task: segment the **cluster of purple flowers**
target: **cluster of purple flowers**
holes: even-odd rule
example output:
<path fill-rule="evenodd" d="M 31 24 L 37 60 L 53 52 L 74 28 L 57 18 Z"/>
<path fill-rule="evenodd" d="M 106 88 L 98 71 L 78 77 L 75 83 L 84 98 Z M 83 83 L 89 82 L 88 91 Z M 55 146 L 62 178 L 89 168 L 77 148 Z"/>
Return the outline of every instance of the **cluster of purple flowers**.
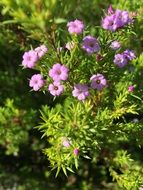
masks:
<path fill-rule="evenodd" d="M 54 96 L 58 96 L 63 92 L 64 88 L 62 84 L 61 85 L 61 81 L 66 81 L 68 77 L 68 74 L 69 70 L 66 66 L 59 63 L 55 63 L 57 64 L 54 64 L 52 68 L 49 71 L 49 75 L 53 80 L 54 81 L 51 85 L 50 83 L 48 90 L 49 88 L 50 93 Z"/>
<path fill-rule="evenodd" d="M 123 52 L 124 53 L 116 54 L 114 57 L 114 61 L 112 62 L 116 63 L 114 64 L 121 68 L 125 66 L 125 64 L 126 66 L 128 62 L 136 58 L 136 57 L 133 51 L 128 49 Z"/>
<path fill-rule="evenodd" d="M 38 60 L 48 51 L 47 47 L 44 45 L 42 45 L 38 47 L 33 50 L 31 50 L 27 52 L 24 53 L 23 58 L 22 65 L 26 68 L 33 68 Z M 34 91 L 38 91 L 44 84 L 44 80 L 41 74 L 36 74 L 32 76 L 29 82 L 29 86 L 33 88 Z"/>
<path fill-rule="evenodd" d="M 42 45 L 38 47 L 33 50 L 31 50 L 27 52 L 24 53 L 23 57 L 22 64 L 24 67 L 25 68 L 34 68 L 35 65 L 38 60 L 45 55 L 45 52 L 46 54 L 48 50 L 46 46 L 44 45 Z M 41 74 L 34 74 L 31 78 L 29 82 L 29 86 L 33 88 L 34 91 L 38 91 L 43 86 L 45 82 Z"/>
<path fill-rule="evenodd" d="M 82 100 L 82 101 L 86 99 L 87 96 L 88 98 L 89 94 L 89 89 L 87 85 L 83 84 L 76 84 L 74 87 L 74 91 L 73 89 L 72 94 L 75 98 L 76 96 L 78 100 Z M 103 75 L 98 73 L 94 75 L 90 78 L 91 84 L 91 88 L 99 90 L 101 90 L 107 86 L 107 81 Z"/>
<path fill-rule="evenodd" d="M 34 67 L 36 63 L 39 59 L 40 58 L 45 55 L 45 54 L 48 50 L 46 46 L 44 45 L 42 45 L 38 47 L 33 50 L 31 50 L 27 52 L 24 53 L 23 58 L 22 65 L 26 68 L 32 68 Z"/>
<path fill-rule="evenodd" d="M 83 39 L 82 49 L 86 51 L 88 54 L 92 54 L 99 51 L 100 49 L 99 43 L 98 43 L 97 39 L 92 36 L 88 35 L 89 36 L 85 36 Z M 84 29 L 84 25 L 82 21 L 76 19 L 76 20 L 70 22 L 69 21 L 67 25 L 69 33 L 72 34 L 80 34 L 82 33 Z M 65 47 L 69 50 L 73 49 L 74 45 L 74 43 L 72 42 L 68 42 Z"/>
<path fill-rule="evenodd" d="M 63 64 L 59 63 L 55 63 L 49 71 L 49 76 L 53 81 L 48 87 L 49 92 L 54 96 L 59 96 L 64 91 L 64 87 L 62 83 L 68 79 L 69 72 L 69 68 Z M 129 16 L 129 12 L 125 11 L 118 10 L 114 11 L 111 5 L 108 9 L 108 13 L 104 19 L 102 20 L 102 24 L 103 28 L 108 30 L 115 31 L 119 28 L 132 22 L 132 20 Z M 22 65 L 26 68 L 33 68 L 38 60 L 43 57 L 48 50 L 44 44 L 32 50 L 24 53 L 23 58 Z M 100 46 L 98 40 L 94 37 L 90 35 L 86 35 L 83 39 L 81 48 L 89 55 L 100 51 Z M 116 65 L 121 68 L 125 66 L 128 62 L 132 60 L 136 57 L 133 51 L 128 49 L 121 53 L 115 54 L 113 62 Z M 89 96 L 89 88 L 88 84 L 84 84 L 78 83 L 80 84 L 75 84 L 72 91 L 72 95 L 78 99 L 78 100 L 83 101 Z M 91 76 L 90 81 L 90 86 L 92 89 L 101 90 L 107 86 L 107 81 L 103 74 L 98 73 Z M 78 35 L 82 33 L 85 27 L 82 21 L 76 19 L 76 20 L 68 22 L 67 26 L 70 34 L 76 34 Z M 43 78 L 41 74 L 36 74 L 31 77 L 29 82 L 29 86 L 33 88 L 34 91 L 38 91 L 45 84 L 45 80 Z M 114 50 L 118 50 L 122 45 L 116 40 L 111 42 L 110 48 Z M 73 49 L 76 45 L 74 41 L 69 41 L 71 42 L 66 43 L 64 48 L 68 49 L 69 51 Z M 103 55 L 97 54 L 96 59 L 98 61 L 103 59 Z M 131 92 L 134 90 L 134 86 L 129 86 L 127 91 Z M 61 52 L 61 49 L 57 50 Z"/>
<path fill-rule="evenodd" d="M 113 32 L 120 28 L 124 27 L 124 26 L 129 24 L 133 22 L 133 21 L 132 17 L 131 19 L 129 13 L 127 11 L 117 10 L 114 11 L 111 6 L 108 9 L 108 13 L 102 20 L 102 27 L 107 30 L 113 31 Z"/>

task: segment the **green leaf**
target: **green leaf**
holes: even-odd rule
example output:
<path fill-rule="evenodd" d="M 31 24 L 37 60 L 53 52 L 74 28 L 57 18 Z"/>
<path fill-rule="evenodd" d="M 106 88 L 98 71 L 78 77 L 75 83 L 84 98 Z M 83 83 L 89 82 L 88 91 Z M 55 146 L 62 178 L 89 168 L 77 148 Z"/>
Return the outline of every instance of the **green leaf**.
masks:
<path fill-rule="evenodd" d="M 92 159 L 88 156 L 86 155 L 82 156 L 87 159 Z"/>
<path fill-rule="evenodd" d="M 77 170 L 78 168 L 78 160 L 79 159 L 75 158 L 75 166 Z"/>
<path fill-rule="evenodd" d="M 66 23 L 67 23 L 67 19 L 62 18 L 58 18 L 53 21 L 57 24 Z"/>
<path fill-rule="evenodd" d="M 62 169 L 65 175 L 67 176 L 67 172 L 65 167 L 63 166 L 62 165 Z"/>
<path fill-rule="evenodd" d="M 68 170 L 73 173 L 76 173 L 69 167 L 67 167 L 67 171 Z"/>
<path fill-rule="evenodd" d="M 57 171 L 55 177 L 57 177 L 61 169 L 61 166 L 58 166 Z"/>

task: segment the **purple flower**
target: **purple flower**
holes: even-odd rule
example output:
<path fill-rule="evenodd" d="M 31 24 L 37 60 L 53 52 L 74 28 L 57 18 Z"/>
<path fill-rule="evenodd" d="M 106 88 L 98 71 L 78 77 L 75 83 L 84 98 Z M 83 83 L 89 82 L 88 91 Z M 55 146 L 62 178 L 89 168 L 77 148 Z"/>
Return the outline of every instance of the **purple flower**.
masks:
<path fill-rule="evenodd" d="M 58 81 L 63 80 L 63 81 L 67 80 L 68 76 L 68 73 L 69 69 L 64 65 L 62 65 L 58 63 L 57 63 L 53 65 L 52 69 L 49 70 L 49 75 L 54 81 Z"/>
<path fill-rule="evenodd" d="M 60 84 L 60 82 L 55 82 L 52 84 L 50 84 L 48 89 L 53 96 L 58 96 L 62 93 L 64 89 L 63 85 Z"/>
<path fill-rule="evenodd" d="M 78 148 L 74 148 L 73 153 L 76 157 L 79 153 L 79 149 Z"/>
<path fill-rule="evenodd" d="M 117 41 L 113 41 L 110 46 L 111 49 L 116 50 L 120 48 L 121 46 L 119 42 Z"/>
<path fill-rule="evenodd" d="M 127 58 L 123 53 L 121 54 L 116 54 L 114 57 L 114 61 L 112 62 L 116 63 L 114 64 L 121 68 L 125 66 L 128 62 Z"/>
<path fill-rule="evenodd" d="M 76 19 L 76 20 L 68 22 L 67 26 L 68 28 L 69 33 L 74 34 L 81 34 L 84 28 L 84 25 L 82 21 Z"/>
<path fill-rule="evenodd" d="M 107 86 L 107 81 L 103 75 L 98 73 L 98 74 L 93 75 L 90 79 L 91 83 L 91 87 L 94 89 L 101 90 Z"/>
<path fill-rule="evenodd" d="M 98 43 L 97 39 L 91 36 L 86 36 L 85 38 L 84 36 L 82 48 L 89 54 L 91 54 L 95 52 L 98 52 L 100 49 L 99 43 Z"/>
<path fill-rule="evenodd" d="M 128 88 L 128 92 L 133 92 L 135 87 L 133 86 L 129 86 Z"/>
<path fill-rule="evenodd" d="M 126 11 L 116 10 L 115 15 L 115 23 L 117 24 L 118 28 L 123 27 L 123 26 L 128 24 L 132 21 L 131 20 L 129 16 L 129 13 Z"/>
<path fill-rule="evenodd" d="M 72 94 L 75 98 L 76 96 L 78 100 L 85 100 L 88 95 L 89 95 L 88 86 L 83 84 L 76 84 L 74 87 L 74 91 L 73 89 Z"/>
<path fill-rule="evenodd" d="M 135 53 L 131 50 L 128 49 L 123 52 L 123 53 L 126 57 L 127 59 L 131 61 L 132 60 L 136 58 L 136 57 Z"/>
<path fill-rule="evenodd" d="M 124 26 L 133 22 L 132 18 L 130 18 L 129 13 L 126 11 L 116 10 L 115 12 L 110 8 L 108 12 L 108 15 L 102 19 L 102 27 L 107 30 L 113 31 L 113 32 L 122 27 L 124 27 Z"/>
<path fill-rule="evenodd" d="M 116 25 L 114 21 L 115 19 L 115 15 L 114 14 L 112 15 L 107 16 L 103 19 L 102 20 L 102 27 L 107 30 L 113 31 L 113 32 L 117 30 L 118 26 Z"/>
<path fill-rule="evenodd" d="M 23 58 L 22 65 L 26 68 L 33 68 L 34 67 L 36 62 L 38 59 L 37 53 L 33 50 L 31 50 L 29 51 L 24 53 Z"/>
<path fill-rule="evenodd" d="M 34 91 L 38 91 L 44 84 L 44 82 L 43 78 L 41 74 L 34 74 L 31 78 L 29 82 L 29 86 L 33 88 Z"/>
<path fill-rule="evenodd" d="M 40 46 L 36 48 L 35 47 L 35 52 L 36 52 L 39 58 L 41 58 L 43 55 L 44 57 L 44 55 L 48 50 L 46 46 L 44 45 L 42 45 Z"/>
<path fill-rule="evenodd" d="M 75 47 L 75 43 L 72 41 L 67 43 L 66 42 L 65 48 L 69 50 L 71 50 Z"/>

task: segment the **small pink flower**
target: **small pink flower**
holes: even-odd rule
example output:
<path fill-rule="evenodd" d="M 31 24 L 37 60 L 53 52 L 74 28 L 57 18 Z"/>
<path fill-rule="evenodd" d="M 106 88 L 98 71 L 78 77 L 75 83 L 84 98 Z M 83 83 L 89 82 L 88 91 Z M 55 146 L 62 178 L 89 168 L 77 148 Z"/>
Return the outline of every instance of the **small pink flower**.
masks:
<path fill-rule="evenodd" d="M 35 47 L 35 52 L 36 52 L 39 58 L 40 58 L 45 55 L 45 52 L 46 54 L 48 50 L 46 46 L 44 45 L 42 45 L 40 46 L 36 48 Z"/>
<path fill-rule="evenodd" d="M 34 91 L 38 91 L 44 84 L 44 82 L 43 78 L 41 74 L 34 74 L 31 78 L 29 82 L 29 86 L 33 88 Z"/>
<path fill-rule="evenodd" d="M 55 82 L 52 84 L 50 84 L 48 89 L 53 96 L 58 96 L 62 93 L 64 89 L 63 85 L 60 84 L 60 82 Z"/>
<path fill-rule="evenodd" d="M 114 60 L 113 61 L 115 65 L 116 65 L 120 68 L 122 68 L 127 65 L 128 61 L 126 55 L 123 53 L 118 54 L 120 53 L 116 54 L 115 53 Z"/>
<path fill-rule="evenodd" d="M 94 75 L 90 78 L 91 83 L 91 87 L 94 89 L 101 90 L 107 86 L 107 81 L 103 75 L 99 73 L 98 73 Z"/>
<path fill-rule="evenodd" d="M 81 34 L 83 32 L 84 26 L 83 22 L 79 20 L 76 19 L 76 20 L 68 22 L 67 26 L 68 28 L 69 33 L 74 34 Z"/>
<path fill-rule="evenodd" d="M 24 53 L 23 58 L 22 65 L 26 68 L 33 68 L 34 67 L 36 62 L 38 59 L 37 53 L 33 50 L 31 50 L 29 51 Z"/>
<path fill-rule="evenodd" d="M 131 50 L 128 49 L 123 52 L 123 53 L 129 61 L 131 61 L 136 58 L 136 57 L 135 53 Z"/>
<path fill-rule="evenodd" d="M 97 39 L 89 35 L 87 37 L 86 35 L 83 39 L 83 42 L 82 47 L 88 54 L 92 54 L 99 51 L 100 49 L 99 43 L 98 43 Z"/>
<path fill-rule="evenodd" d="M 128 92 L 133 92 L 135 87 L 133 86 L 129 86 L 128 88 Z"/>
<path fill-rule="evenodd" d="M 121 44 L 117 41 L 112 41 L 112 42 L 110 46 L 111 49 L 116 50 L 120 48 L 121 46 Z"/>
<path fill-rule="evenodd" d="M 81 101 L 85 100 L 88 95 L 89 95 L 88 86 L 84 84 L 78 84 L 74 85 L 74 88 L 72 92 L 72 95 L 78 99 L 79 100 L 83 100 Z"/>
<path fill-rule="evenodd" d="M 58 81 L 63 80 L 63 81 L 67 80 L 68 76 L 68 73 L 69 69 L 64 65 L 62 65 L 58 63 L 54 64 L 53 66 L 49 71 L 49 75 L 54 81 Z"/>
<path fill-rule="evenodd" d="M 74 148 L 73 153 L 76 157 L 79 153 L 79 149 L 78 148 Z"/>

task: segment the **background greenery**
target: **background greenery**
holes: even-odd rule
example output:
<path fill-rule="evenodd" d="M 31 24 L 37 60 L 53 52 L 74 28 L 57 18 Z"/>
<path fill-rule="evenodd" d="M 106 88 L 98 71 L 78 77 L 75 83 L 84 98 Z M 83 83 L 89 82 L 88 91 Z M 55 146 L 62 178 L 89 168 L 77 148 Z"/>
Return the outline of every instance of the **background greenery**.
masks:
<path fill-rule="evenodd" d="M 30 91 L 27 80 L 31 75 L 33 71 L 26 70 L 22 70 L 21 66 L 22 56 L 23 52 L 33 46 L 38 45 L 46 40 L 50 42 L 58 36 L 64 43 L 64 30 L 61 30 L 61 25 L 66 31 L 66 23 L 70 20 L 77 18 L 83 20 L 86 25 L 93 27 L 100 24 L 104 12 L 111 3 L 114 8 L 128 10 L 137 15 L 135 25 L 134 31 L 137 35 L 128 42 L 138 53 L 142 53 L 143 45 L 143 37 L 142 33 L 143 27 L 143 0 L 138 1 L 134 0 L 107 0 L 103 1 L 97 0 L 35 0 L 27 0 L 23 1 L 19 0 L 0 0 L 0 7 L 1 12 L 0 17 L 0 27 L 1 25 L 0 35 L 0 108 L 0 189 L 31 190 L 45 190 L 49 189 L 58 190 L 56 189 L 67 190 L 114 190 L 118 189 L 116 182 L 112 182 L 108 169 L 102 157 L 109 153 L 104 151 L 100 156 L 100 161 L 96 164 L 83 159 L 80 164 L 82 167 L 78 170 L 76 174 L 69 174 L 67 178 L 61 172 L 57 179 L 54 172 L 50 174 L 49 162 L 42 152 L 42 149 L 47 146 L 46 138 L 41 140 L 41 134 L 35 127 L 40 121 L 38 110 L 44 105 L 48 105 L 51 107 L 63 100 L 60 98 L 53 103 L 51 97 L 47 94 L 45 95 L 39 92 L 34 93 Z M 139 161 L 143 162 L 142 156 L 143 148 L 138 146 L 134 144 L 127 144 L 130 150 Z M 132 165 L 132 160 L 130 158 L 124 160 L 125 164 Z M 142 112 L 140 116 L 134 116 L 131 120 L 135 117 L 142 119 Z M 117 157 L 123 157 L 122 150 Z M 142 62 L 142 56 L 139 61 Z"/>

